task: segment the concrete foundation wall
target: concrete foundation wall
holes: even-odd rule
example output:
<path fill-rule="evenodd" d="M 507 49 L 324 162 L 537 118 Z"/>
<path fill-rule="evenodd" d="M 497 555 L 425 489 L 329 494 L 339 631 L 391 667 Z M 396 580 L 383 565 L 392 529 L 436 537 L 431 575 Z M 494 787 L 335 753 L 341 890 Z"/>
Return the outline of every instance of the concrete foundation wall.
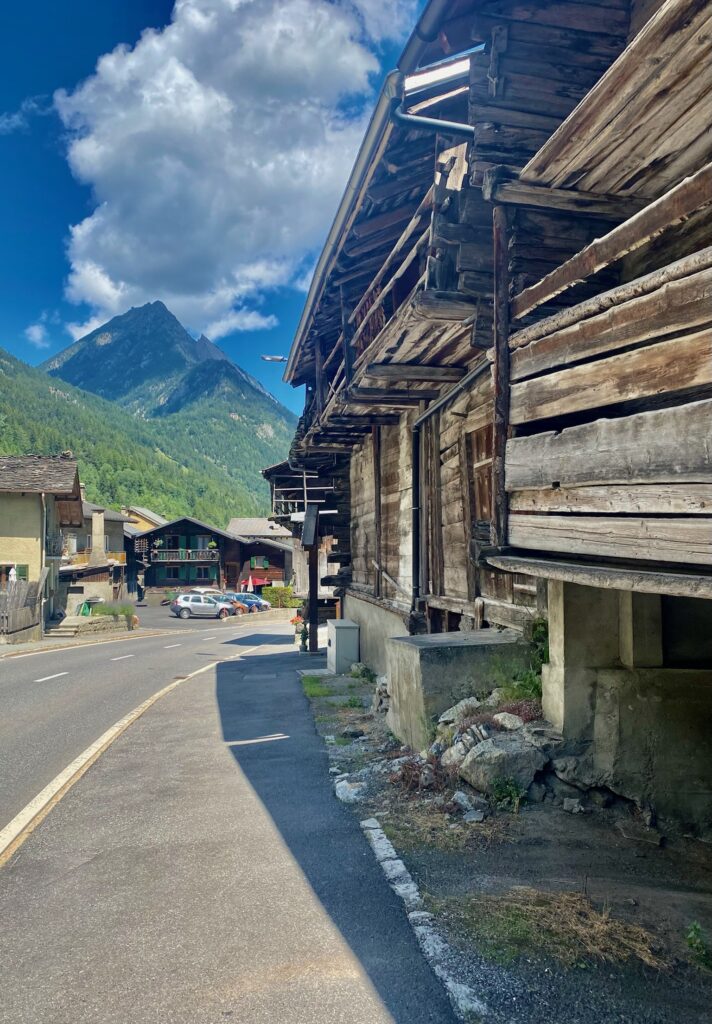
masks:
<path fill-rule="evenodd" d="M 712 665 L 685 668 L 684 661 L 705 660 L 707 630 L 701 627 L 712 622 L 712 602 L 679 602 L 659 595 L 601 589 L 550 580 L 549 589 L 549 630 L 550 662 L 542 672 L 544 714 L 577 749 L 594 781 L 667 817 L 674 818 L 687 828 L 708 829 L 712 827 Z"/>
<path fill-rule="evenodd" d="M 389 727 L 397 737 L 418 751 L 430 744 L 432 726 L 442 712 L 466 696 L 485 695 L 517 669 L 528 665 L 528 650 L 515 631 L 480 630 L 469 633 L 449 633 L 391 639 L 387 642 L 390 707 L 387 720 Z"/>
<path fill-rule="evenodd" d="M 388 666 L 386 643 L 391 637 L 408 637 L 408 630 L 403 618 L 400 614 L 390 611 L 383 606 L 347 594 L 344 599 L 344 617 L 355 621 L 360 627 L 360 660 L 371 668 L 378 676 L 386 673 Z"/>
<path fill-rule="evenodd" d="M 618 793 L 654 807 L 659 814 L 677 819 L 687 827 L 712 828 L 712 670 L 657 669 L 601 670 L 597 672 L 596 700 L 592 751 L 594 770 L 603 783 Z"/>

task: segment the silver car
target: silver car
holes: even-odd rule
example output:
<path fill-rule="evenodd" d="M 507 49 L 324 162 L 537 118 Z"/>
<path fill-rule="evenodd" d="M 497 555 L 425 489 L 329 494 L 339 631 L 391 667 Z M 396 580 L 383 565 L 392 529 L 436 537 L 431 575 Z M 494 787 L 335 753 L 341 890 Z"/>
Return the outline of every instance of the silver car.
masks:
<path fill-rule="evenodd" d="M 231 614 L 230 609 L 225 603 L 218 601 L 208 595 L 191 593 L 178 595 L 170 604 L 170 609 L 173 614 L 182 619 L 186 619 L 195 616 L 225 619 Z"/>

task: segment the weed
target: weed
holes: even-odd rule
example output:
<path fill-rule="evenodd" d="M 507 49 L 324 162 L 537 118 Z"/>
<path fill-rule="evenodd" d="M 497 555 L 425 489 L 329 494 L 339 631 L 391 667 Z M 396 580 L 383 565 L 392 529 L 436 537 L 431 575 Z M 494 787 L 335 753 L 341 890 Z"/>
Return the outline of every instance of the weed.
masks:
<path fill-rule="evenodd" d="M 424 788 L 436 791 L 442 791 L 450 785 L 451 775 L 442 765 L 437 757 L 430 755 L 425 762 L 417 757 L 409 758 L 390 777 L 391 782 L 407 792 L 411 792 Z M 424 783 L 427 774 L 427 784 Z"/>
<path fill-rule="evenodd" d="M 498 808 L 503 809 L 510 809 L 513 813 L 518 814 L 522 799 L 525 797 L 526 790 L 522 789 L 519 784 L 515 779 L 507 777 L 493 780 L 492 789 L 492 796 Z"/>
<path fill-rule="evenodd" d="M 357 696 L 353 695 L 345 702 L 344 706 L 348 708 L 358 709 L 363 710 L 364 705 L 362 699 Z"/>
<path fill-rule="evenodd" d="M 357 663 L 353 666 L 350 674 L 352 678 L 359 679 L 371 684 L 375 683 L 377 677 L 375 672 L 363 663 Z"/>
<path fill-rule="evenodd" d="M 693 959 L 698 965 L 707 969 L 712 969 L 712 946 L 703 931 L 700 923 L 694 920 L 689 927 L 685 937 L 687 945 L 691 952 Z"/>
<path fill-rule="evenodd" d="M 302 685 L 303 691 L 308 698 L 328 697 L 334 695 L 334 690 L 330 687 L 324 684 L 322 680 L 316 676 L 302 676 Z"/>
<path fill-rule="evenodd" d="M 334 744 L 338 746 L 347 746 L 351 745 L 351 740 L 345 737 L 337 736 L 334 740 Z"/>
<path fill-rule="evenodd" d="M 653 937 L 642 928 L 614 920 L 606 909 L 598 911 L 587 896 L 577 892 L 545 892 L 526 887 L 516 887 L 501 896 L 476 894 L 471 896 L 443 899 L 426 898 L 428 909 L 441 912 L 455 928 L 473 938 L 483 954 L 501 964 L 510 964 L 521 955 L 538 953 L 555 958 L 568 967 L 585 966 L 592 961 L 619 963 L 637 959 L 649 967 L 660 970 L 668 966 L 656 950 Z"/>

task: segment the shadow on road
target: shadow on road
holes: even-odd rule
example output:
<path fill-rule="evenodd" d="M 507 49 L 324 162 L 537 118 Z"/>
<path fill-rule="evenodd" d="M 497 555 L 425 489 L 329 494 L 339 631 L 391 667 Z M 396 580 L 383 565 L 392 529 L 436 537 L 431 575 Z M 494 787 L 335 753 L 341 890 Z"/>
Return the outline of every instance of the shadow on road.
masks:
<path fill-rule="evenodd" d="M 308 881 L 315 896 L 362 965 L 395 1024 L 451 1024 L 455 1020 L 442 988 L 422 957 L 398 897 L 390 890 L 359 828 L 357 818 L 335 799 L 328 773 L 328 757 L 321 738 L 317 733 L 295 670 L 304 667 L 324 668 L 324 657 L 306 657 L 286 652 L 253 656 L 217 666 L 217 698 L 224 739 Z M 293 646 L 293 636 L 255 634 L 229 641 L 239 646 Z"/>

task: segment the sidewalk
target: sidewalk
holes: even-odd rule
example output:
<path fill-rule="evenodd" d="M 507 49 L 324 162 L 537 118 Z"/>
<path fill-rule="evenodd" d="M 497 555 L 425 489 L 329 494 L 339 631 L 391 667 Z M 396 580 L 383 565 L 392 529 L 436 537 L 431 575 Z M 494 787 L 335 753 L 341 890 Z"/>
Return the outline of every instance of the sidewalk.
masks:
<path fill-rule="evenodd" d="M 189 680 L 153 707 L 115 743 L 67 795 L 0 874 L 0 953 L 4 976 L 0 1021 L 17 1024 L 204 1024 L 231 1021 L 250 1024 L 450 1024 L 454 1019 L 443 990 L 422 958 L 400 902 L 388 886 L 353 817 L 332 795 L 326 752 L 315 730 L 295 672 L 305 661 L 293 652 L 292 631 L 283 630 L 259 640 L 260 649 Z M 237 636 L 232 644 L 249 652 L 256 639 Z"/>

